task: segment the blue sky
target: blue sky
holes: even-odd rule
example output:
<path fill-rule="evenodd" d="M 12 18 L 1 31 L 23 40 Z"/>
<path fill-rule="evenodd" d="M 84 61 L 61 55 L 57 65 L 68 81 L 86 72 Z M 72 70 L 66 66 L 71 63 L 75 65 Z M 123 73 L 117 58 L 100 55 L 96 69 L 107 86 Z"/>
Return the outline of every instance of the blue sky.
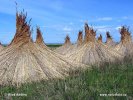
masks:
<path fill-rule="evenodd" d="M 88 21 L 88 24 L 93 26 L 97 31 L 97 36 L 99 36 L 99 34 L 103 34 L 103 38 L 104 42 L 106 40 L 105 35 L 106 30 L 110 31 L 112 36 L 115 41 L 119 41 L 120 39 L 119 28 L 121 25 L 125 25 L 130 26 L 130 30 L 133 31 L 133 0 L 82 0 L 16 0 L 18 4 L 18 7 L 19 11 L 25 10 L 28 14 L 28 19 L 32 18 L 32 20 L 31 24 L 34 30 L 33 34 L 32 35 L 35 40 L 36 32 L 36 26 L 40 26 L 41 29 L 43 33 L 43 37 L 45 42 L 48 43 L 63 43 L 65 37 L 68 33 L 70 37 L 72 42 L 75 42 L 77 38 L 78 31 L 84 29 L 84 23 Z M 10 43 L 15 33 L 15 15 L 16 11 L 14 0 L 1 0 L 0 3 L 1 4 L 0 9 L 0 41 L 4 44 Z"/>

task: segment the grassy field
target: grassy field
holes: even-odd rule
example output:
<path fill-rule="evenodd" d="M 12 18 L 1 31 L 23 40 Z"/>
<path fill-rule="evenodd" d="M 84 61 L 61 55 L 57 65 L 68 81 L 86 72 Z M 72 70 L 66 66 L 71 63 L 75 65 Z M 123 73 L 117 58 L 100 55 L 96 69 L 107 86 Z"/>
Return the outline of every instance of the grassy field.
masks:
<path fill-rule="evenodd" d="M 132 100 L 133 98 L 133 60 L 128 58 L 125 58 L 124 62 L 119 62 L 111 64 L 107 63 L 105 63 L 97 68 L 97 66 L 93 66 L 93 69 L 91 70 L 87 69 L 86 71 L 82 71 L 75 75 L 71 75 L 71 76 L 63 80 L 59 79 L 52 80 L 46 81 L 42 81 L 37 83 L 25 84 L 18 88 L 11 86 L 0 87 L 0 100 L 10 99 L 17 100 Z M 101 95 L 105 94 L 103 95 L 109 94 L 107 95 L 114 94 L 119 94 L 128 95 L 126 96 L 100 96 L 101 93 Z M 9 93 L 17 95 L 17 93 L 20 94 L 25 94 L 22 96 L 7 96 L 10 95 Z"/>

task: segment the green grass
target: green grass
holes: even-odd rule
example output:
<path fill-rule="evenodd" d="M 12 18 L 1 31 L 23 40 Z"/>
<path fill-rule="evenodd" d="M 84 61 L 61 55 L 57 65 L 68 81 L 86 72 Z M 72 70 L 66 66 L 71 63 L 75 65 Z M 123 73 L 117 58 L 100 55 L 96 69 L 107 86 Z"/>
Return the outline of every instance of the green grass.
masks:
<path fill-rule="evenodd" d="M 80 72 L 78 75 L 72 76 L 69 77 L 63 80 L 56 79 L 56 80 L 43 81 L 36 83 L 29 84 L 25 84 L 18 88 L 10 86 L 2 87 L 0 89 L 0 100 L 4 100 L 10 97 L 5 96 L 6 93 L 22 93 L 27 94 L 27 96 L 17 97 L 11 97 L 14 100 L 125 100 L 133 98 L 133 63 L 132 59 L 125 59 L 125 61 L 121 63 L 122 62 L 118 62 L 113 64 L 106 63 L 100 66 L 100 68 L 98 68 L 94 66 L 92 70 L 88 70 Z M 111 96 L 105 97 L 99 95 L 102 94 L 114 94 L 116 93 L 123 94 L 127 94 L 127 96 L 126 97 L 122 96 L 118 97 Z"/>
<path fill-rule="evenodd" d="M 61 44 L 47 44 L 47 46 L 52 48 L 56 48 L 61 46 Z"/>

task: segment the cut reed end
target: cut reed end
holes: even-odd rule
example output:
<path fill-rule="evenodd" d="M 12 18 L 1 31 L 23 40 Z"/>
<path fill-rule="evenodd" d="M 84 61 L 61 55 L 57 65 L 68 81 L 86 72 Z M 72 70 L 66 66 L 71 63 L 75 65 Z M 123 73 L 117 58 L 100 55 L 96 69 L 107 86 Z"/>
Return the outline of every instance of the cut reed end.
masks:
<path fill-rule="evenodd" d="M 71 44 L 70 38 L 69 35 L 66 35 L 65 42 L 64 44 Z"/>
<path fill-rule="evenodd" d="M 86 22 L 85 24 L 85 41 L 84 39 L 85 43 L 88 42 L 94 42 L 96 39 L 95 40 L 96 32 L 91 26 L 90 28 Z"/>
<path fill-rule="evenodd" d="M 107 31 L 106 34 L 106 42 L 104 43 L 109 43 L 110 45 L 110 42 L 113 42 L 112 36 L 111 36 L 109 31 Z"/>
<path fill-rule="evenodd" d="M 81 45 L 83 41 L 83 32 L 81 31 L 79 31 L 77 43 L 79 45 Z"/>
<path fill-rule="evenodd" d="M 37 30 L 36 43 L 40 44 L 41 43 L 45 44 L 44 43 L 44 39 L 43 41 L 42 33 L 39 27 L 37 27 L 37 29 L 35 30 Z"/>
<path fill-rule="evenodd" d="M 92 35 L 93 36 L 95 37 L 96 35 L 96 31 L 92 28 L 91 27 L 90 32 Z"/>
<path fill-rule="evenodd" d="M 112 39 L 112 38 L 109 31 L 106 32 L 107 39 Z"/>
<path fill-rule="evenodd" d="M 85 31 L 89 30 L 90 28 L 88 24 L 89 23 L 85 23 Z"/>
<path fill-rule="evenodd" d="M 84 28 L 85 26 L 85 35 L 84 39 L 86 40 L 83 41 L 88 42 L 89 41 L 90 33 L 90 29 L 87 23 L 86 22 Z"/>
<path fill-rule="evenodd" d="M 102 44 L 102 35 L 100 33 L 100 36 L 98 38 L 98 42 L 101 42 Z"/>

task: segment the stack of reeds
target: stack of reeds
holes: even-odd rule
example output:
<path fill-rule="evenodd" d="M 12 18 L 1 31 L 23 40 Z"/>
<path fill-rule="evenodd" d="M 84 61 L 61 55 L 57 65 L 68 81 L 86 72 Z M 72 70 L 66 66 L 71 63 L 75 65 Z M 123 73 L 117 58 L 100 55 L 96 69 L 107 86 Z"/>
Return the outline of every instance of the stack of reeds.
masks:
<path fill-rule="evenodd" d="M 55 53 L 48 48 L 46 46 L 43 41 L 42 35 L 40 30 L 41 29 L 37 28 L 37 38 L 35 44 L 33 41 L 31 37 L 31 32 L 32 34 L 30 23 L 27 23 L 27 15 L 23 13 L 25 12 L 18 13 L 17 11 L 16 18 L 16 33 L 12 41 L 9 46 L 8 46 L 3 50 L 0 53 L 0 85 L 15 85 L 19 86 L 20 84 L 29 82 L 36 81 L 45 80 L 55 78 L 64 78 L 64 77 L 69 75 L 69 72 L 76 69 L 76 68 L 83 67 L 81 64 L 73 63 L 72 63 L 68 60 L 64 58 L 58 54 Z"/>
<path fill-rule="evenodd" d="M 121 54 L 113 49 L 110 48 L 101 41 L 102 37 L 100 35 L 100 38 L 99 38 L 101 42 L 98 42 L 95 37 L 96 36 L 96 32 L 93 28 L 89 27 L 87 23 L 85 25 L 85 35 L 84 42 L 81 47 L 77 49 L 67 53 L 66 56 L 68 58 L 72 60 L 70 61 L 74 61 L 82 63 L 91 65 L 92 64 L 98 64 L 104 62 L 111 62 L 117 60 L 115 59 L 119 59 L 123 57 Z"/>
<path fill-rule="evenodd" d="M 17 11 L 16 16 L 16 33 L 13 39 L 9 45 L 3 49 L 3 47 L 0 43 L 0 85 L 16 85 L 18 86 L 23 83 L 31 82 L 35 81 L 46 80 L 56 78 L 63 78 L 70 75 L 69 74 L 69 73 L 78 69 L 78 71 L 81 67 L 83 69 L 88 67 L 84 64 L 90 65 L 95 64 L 101 64 L 105 62 L 113 62 L 117 60 L 123 59 L 124 56 L 128 54 L 133 54 L 133 46 L 132 42 L 131 33 L 129 32 L 129 28 L 123 26 L 120 31 L 121 36 L 121 40 L 119 44 L 116 44 L 112 39 L 109 32 L 106 33 L 107 37 L 107 39 L 106 43 L 102 43 L 102 35 L 100 34 L 97 41 L 96 36 L 96 31 L 86 23 L 85 24 L 85 35 L 83 40 L 83 32 L 79 31 L 78 37 L 76 43 L 72 45 L 70 38 L 67 34 L 64 45 L 60 47 L 53 51 L 48 47 L 46 45 L 43 39 L 42 34 L 42 33 L 39 27 L 37 27 L 37 32 L 36 41 L 34 42 L 31 36 L 32 32 L 31 26 L 30 23 L 31 19 L 28 23 L 27 20 L 27 14 L 24 14 L 24 12 L 18 13 Z"/>
<path fill-rule="evenodd" d="M 128 27 L 124 26 L 122 26 L 121 30 L 120 28 L 121 39 L 120 43 L 116 45 L 115 49 L 119 52 L 126 56 L 127 55 L 129 55 L 133 53 L 133 49 L 132 51 L 133 47 L 133 46 L 131 34 Z"/>
<path fill-rule="evenodd" d="M 65 41 L 63 45 L 56 49 L 54 51 L 58 53 L 63 55 L 67 54 L 68 51 L 72 51 L 71 50 L 73 47 L 72 43 L 71 43 L 69 35 L 67 35 L 65 39 Z"/>
<path fill-rule="evenodd" d="M 60 54 L 65 55 L 76 50 L 76 49 L 80 48 L 81 45 L 82 47 L 83 41 L 83 32 L 81 31 L 79 31 L 77 41 L 78 42 L 72 45 L 70 41 L 70 37 L 68 35 L 66 36 L 64 45 L 63 45 L 60 47 L 56 49 L 55 48 L 55 52 L 59 53 Z"/>

